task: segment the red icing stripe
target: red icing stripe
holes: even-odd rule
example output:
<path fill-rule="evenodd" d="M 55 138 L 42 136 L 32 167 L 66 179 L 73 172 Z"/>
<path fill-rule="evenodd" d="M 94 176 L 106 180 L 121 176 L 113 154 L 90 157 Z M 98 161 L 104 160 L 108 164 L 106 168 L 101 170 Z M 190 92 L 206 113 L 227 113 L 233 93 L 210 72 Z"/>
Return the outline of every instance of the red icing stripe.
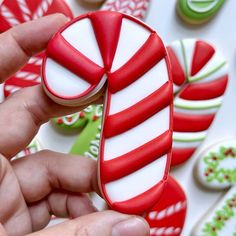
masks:
<path fill-rule="evenodd" d="M 148 39 L 144 44 L 127 63 L 120 68 L 116 71 L 112 73 L 108 73 L 108 88 L 111 93 L 114 93 L 123 89 L 134 82 L 140 77 L 148 71 L 162 59 L 165 57 L 166 53 L 164 46 L 161 40 L 156 33 L 151 33 Z"/>
<path fill-rule="evenodd" d="M 104 132 L 103 130 L 104 137 L 108 138 L 122 133 L 138 125 L 157 113 L 166 107 L 170 104 L 173 98 L 172 91 L 172 85 L 170 82 L 166 82 L 165 84 L 153 93 L 139 102 L 132 106 L 120 112 L 113 115 L 107 116 L 105 119 Z"/>
<path fill-rule="evenodd" d="M 186 161 L 192 156 L 196 149 L 197 148 L 174 148 L 173 146 L 172 153 L 172 158 L 171 165 L 174 166 L 182 163 Z"/>
<path fill-rule="evenodd" d="M 185 79 L 185 74 L 183 69 L 179 61 L 172 48 L 171 47 L 167 47 L 168 55 L 170 60 L 171 66 L 172 77 L 174 84 L 180 86 L 184 83 L 186 78 Z"/>
<path fill-rule="evenodd" d="M 189 84 L 185 86 L 178 96 L 181 98 L 188 100 L 203 100 L 212 99 L 223 95 L 225 91 L 227 84 L 228 80 L 228 76 L 226 75 L 216 80 L 204 83 L 199 83 Z"/>
<path fill-rule="evenodd" d="M 200 41 L 196 41 L 195 46 L 194 54 L 193 55 L 191 71 L 191 76 L 193 76 L 199 72 L 207 63 L 212 57 L 214 55 L 215 51 L 215 50 L 212 46 L 205 42 L 198 40 Z"/>
<path fill-rule="evenodd" d="M 105 72 L 104 68 L 102 68 L 96 64 L 77 50 L 72 46 L 62 37 L 60 33 L 57 33 L 49 43 L 46 52 L 47 56 L 51 58 L 78 76 L 85 80 L 89 83 L 93 85 L 97 85 L 103 76 Z"/>
<path fill-rule="evenodd" d="M 111 203 L 111 208 L 120 212 L 122 212 L 128 214 L 132 214 L 135 212 L 140 215 L 144 212 L 148 210 L 146 207 L 147 207 L 147 201 L 149 206 L 153 206 L 160 197 L 163 192 L 163 190 L 165 186 L 166 180 L 163 180 L 153 187 L 147 191 L 139 195 L 138 196 L 126 201 L 120 202 Z"/>
<path fill-rule="evenodd" d="M 213 120 L 215 115 L 213 114 L 189 114 L 179 113 L 175 112 L 174 115 L 173 126 L 173 130 L 178 132 L 197 132 L 207 130 L 211 124 Z"/>
<path fill-rule="evenodd" d="M 170 131 L 166 131 L 166 132 L 149 142 L 139 147 L 132 151 L 114 159 L 108 160 L 102 162 L 103 167 L 101 175 L 101 180 L 104 184 L 121 178 L 134 172 L 159 158 L 168 153 L 171 148 L 172 142 L 172 134 Z"/>
<path fill-rule="evenodd" d="M 97 14 L 92 14 L 90 17 L 93 27 L 97 41 L 99 46 L 106 70 L 110 70 L 113 61 L 117 46 L 120 34 L 121 25 L 122 21 L 122 14 L 118 14 L 113 12 L 108 12 L 105 14 L 101 11 L 102 12 L 97 12 Z"/>

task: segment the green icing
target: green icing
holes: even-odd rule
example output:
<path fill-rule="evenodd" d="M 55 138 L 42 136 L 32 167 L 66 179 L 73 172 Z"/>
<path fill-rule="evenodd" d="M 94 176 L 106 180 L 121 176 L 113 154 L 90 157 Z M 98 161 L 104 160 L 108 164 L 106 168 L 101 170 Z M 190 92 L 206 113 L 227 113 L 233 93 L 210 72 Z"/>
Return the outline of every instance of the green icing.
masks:
<path fill-rule="evenodd" d="M 82 155 L 93 159 L 97 159 L 99 153 L 100 139 L 101 130 L 102 114 L 102 105 L 98 105 L 94 111 L 93 115 L 93 119 L 89 120 L 86 126 L 81 133 L 77 138 L 70 151 L 71 154 Z"/>
<path fill-rule="evenodd" d="M 217 236 L 220 230 L 222 230 L 226 223 L 228 221 L 234 217 L 235 216 L 236 204 L 236 193 L 230 198 L 226 199 L 222 207 L 214 212 L 214 215 L 212 219 L 204 224 L 202 231 L 204 234 L 204 236 Z M 236 235 L 236 233 L 235 232 L 233 235 L 234 236 Z"/>
<path fill-rule="evenodd" d="M 228 169 L 220 167 L 220 163 L 225 160 L 231 158 L 235 158 L 236 160 L 236 148 L 232 147 L 227 147 L 222 146 L 221 148 L 220 146 L 219 152 L 211 152 L 203 158 L 203 161 L 206 166 L 204 170 L 204 174 L 206 178 L 207 182 L 209 182 L 216 181 L 220 183 L 236 183 L 236 167 L 232 169 Z"/>
<path fill-rule="evenodd" d="M 178 0 L 177 7 L 178 10 L 183 18 L 192 23 L 201 23 L 206 21 L 215 15 L 220 8 L 223 4 L 225 0 L 203 0 L 199 1 L 195 0 Z"/>

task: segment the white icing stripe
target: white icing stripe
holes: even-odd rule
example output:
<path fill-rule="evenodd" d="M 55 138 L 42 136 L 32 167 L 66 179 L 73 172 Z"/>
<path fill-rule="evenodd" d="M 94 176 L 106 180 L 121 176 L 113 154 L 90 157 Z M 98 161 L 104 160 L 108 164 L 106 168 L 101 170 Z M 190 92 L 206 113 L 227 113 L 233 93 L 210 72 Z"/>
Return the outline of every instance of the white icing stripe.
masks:
<path fill-rule="evenodd" d="M 191 10 L 192 10 L 198 13 L 204 13 L 209 11 L 213 8 L 215 7 L 219 0 L 187 0 L 187 4 Z M 205 3 L 205 6 L 204 7 L 197 5 L 199 3 Z"/>
<path fill-rule="evenodd" d="M 204 140 L 206 136 L 207 132 L 208 131 L 202 131 L 200 132 L 173 132 L 173 140 L 177 142 L 195 142 Z"/>
<path fill-rule="evenodd" d="M 154 186 L 158 183 L 163 179 L 166 163 L 167 155 L 165 155 L 160 158 L 147 165 L 133 173 L 115 181 L 109 183 L 105 185 L 106 191 L 109 197 L 112 202 L 119 202 L 128 200 L 139 195 L 143 193 Z M 138 183 L 143 183 L 141 184 L 136 184 Z"/>
<path fill-rule="evenodd" d="M 174 100 L 174 106 L 180 108 L 190 110 L 199 110 L 215 108 L 220 107 L 221 104 L 223 99 L 223 96 L 221 96 L 219 97 L 207 100 L 187 100 L 177 97 Z"/>
<path fill-rule="evenodd" d="M 5 90 L 10 92 L 11 93 L 12 93 L 17 91 L 21 88 L 13 85 L 5 85 Z"/>
<path fill-rule="evenodd" d="M 178 141 L 173 141 L 173 145 L 172 143 L 173 148 L 178 148 L 176 149 L 181 148 L 181 149 L 185 148 L 196 148 L 200 145 L 201 141 L 190 142 L 186 142 L 180 141 L 182 142 Z"/>
<path fill-rule="evenodd" d="M 182 41 L 183 48 L 183 52 L 181 53 L 184 53 L 185 58 L 186 62 L 185 60 L 187 70 L 186 74 L 189 76 L 191 72 L 191 70 L 193 58 L 194 53 L 195 49 L 196 39 L 186 39 Z"/>
<path fill-rule="evenodd" d="M 149 219 L 152 220 L 161 220 L 172 215 L 177 213 L 182 210 L 186 208 L 186 201 L 180 201 L 175 204 L 171 205 L 164 209 L 158 212 L 159 211 L 151 211 L 148 215 Z"/>
<path fill-rule="evenodd" d="M 137 80 L 133 83 L 127 87 L 116 93 L 111 96 L 110 109 L 109 114 L 111 115 L 124 110 L 140 101 L 154 92 L 162 86 L 168 81 L 168 73 L 166 65 L 165 59 L 161 59 L 163 60 L 161 61 L 157 64 L 150 70 Z"/>
<path fill-rule="evenodd" d="M 119 40 L 115 56 L 113 62 L 111 70 L 111 73 L 115 71 L 125 64 L 142 46 L 147 40 L 150 35 L 150 31 L 143 27 L 138 24 L 133 24 L 133 22 L 127 19 L 123 19 L 120 34 Z M 132 36 L 135 35 L 135 37 Z"/>
<path fill-rule="evenodd" d="M 74 74 L 53 60 L 49 58 L 47 58 L 46 68 L 45 69 L 47 80 L 49 87 L 54 89 L 55 94 L 60 94 L 63 96 L 75 96 L 87 90 L 90 86 L 91 85 L 84 80 L 83 79 L 79 79 L 77 75 Z M 57 78 L 56 80 L 54 79 Z"/>
<path fill-rule="evenodd" d="M 169 118 L 168 120 L 170 110 L 169 106 L 157 113 L 142 123 L 127 131 L 116 136 L 106 139 L 104 145 L 104 160 L 110 160 L 127 153 L 141 146 L 157 137 L 167 131 L 169 127 Z"/>
<path fill-rule="evenodd" d="M 17 72 L 15 76 L 16 78 L 20 78 L 26 80 L 38 80 L 36 79 L 41 78 L 38 74 L 34 74 L 30 72 L 18 71 L 20 72 Z"/>
<path fill-rule="evenodd" d="M 159 228 L 155 227 L 156 228 L 151 228 L 150 231 L 150 235 L 152 236 L 156 236 L 171 235 L 179 235 L 182 230 L 181 228 L 177 227 L 163 227 Z"/>
<path fill-rule="evenodd" d="M 214 114 L 218 111 L 219 108 L 218 107 L 216 108 L 207 109 L 199 110 L 191 110 L 183 109 L 176 107 L 174 107 L 174 109 L 176 113 L 191 114 L 201 115 Z"/>
<path fill-rule="evenodd" d="M 35 57 L 31 57 L 28 62 L 28 64 L 32 64 L 36 66 L 41 66 L 42 62 L 42 58 Z"/>
<path fill-rule="evenodd" d="M 81 53 L 98 65 L 102 67 L 104 67 L 98 44 L 94 33 L 93 27 L 90 20 L 87 18 L 76 22 L 62 32 L 61 36 L 62 35 L 66 41 Z"/>

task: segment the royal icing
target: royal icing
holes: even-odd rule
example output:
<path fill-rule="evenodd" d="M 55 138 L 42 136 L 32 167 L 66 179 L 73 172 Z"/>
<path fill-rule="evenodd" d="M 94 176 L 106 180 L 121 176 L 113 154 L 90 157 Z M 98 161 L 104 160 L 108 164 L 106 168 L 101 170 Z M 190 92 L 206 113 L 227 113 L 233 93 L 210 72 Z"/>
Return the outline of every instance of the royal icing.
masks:
<path fill-rule="evenodd" d="M 62 13 L 71 18 L 73 17 L 71 11 L 65 2 L 60 0 L 4 0 L 0 6 L 0 32 L 3 32 L 17 25 L 28 21 L 37 19 L 46 15 L 58 12 Z M 36 85 L 40 83 L 41 79 L 40 72 L 41 74 L 41 69 L 42 59 L 45 53 L 40 53 L 30 59 L 26 65 L 13 76 L 8 79 L 4 84 L 4 96 L 6 97 L 13 93 L 22 88 Z"/>
<path fill-rule="evenodd" d="M 161 196 L 168 173 L 170 160 L 170 152 L 172 140 L 171 129 L 171 118 L 172 86 L 169 76 L 169 66 L 165 48 L 161 40 L 154 31 L 144 24 L 132 17 L 111 11 L 102 11 L 84 15 L 69 23 L 55 35 L 48 45 L 43 67 L 43 79 L 45 91 L 55 102 L 70 106 L 75 106 L 88 103 L 97 98 L 103 91 L 107 82 L 101 140 L 99 180 L 102 194 L 112 209 L 133 214 L 140 214 L 155 204 Z"/>
<path fill-rule="evenodd" d="M 116 11 L 127 14 L 131 15 L 142 20 L 143 19 L 144 19 L 149 6 L 150 0 L 106 0 L 102 7 L 101 6 L 101 10 L 105 10 Z"/>
<path fill-rule="evenodd" d="M 172 165 L 176 165 L 182 163 L 190 158 L 196 149 L 205 138 L 216 113 L 221 106 L 228 79 L 228 65 L 225 59 L 221 53 L 208 43 L 201 40 L 191 39 L 186 39 L 174 42 L 167 48 L 172 66 L 175 97 L 174 102 L 173 150 Z"/>
<path fill-rule="evenodd" d="M 236 140 L 226 140 L 228 141 L 223 141 L 211 147 L 202 153 L 197 163 L 197 172 L 196 176 L 201 183 L 208 188 L 213 189 L 224 189 L 229 187 L 236 183 Z"/>
<path fill-rule="evenodd" d="M 183 190 L 173 177 L 169 176 L 166 186 L 163 192 L 163 195 L 158 203 L 146 214 L 145 218 L 150 226 L 150 236 L 161 236 L 174 235 L 178 236 L 181 234 L 184 224 L 186 215 L 187 207 L 187 203 L 186 196 Z"/>
<path fill-rule="evenodd" d="M 226 236 L 230 235 L 235 236 L 236 234 L 236 186 L 233 186 L 220 200 L 206 215 L 197 225 L 194 230 L 192 234 L 194 236 Z"/>
<path fill-rule="evenodd" d="M 193 24 L 200 24 L 205 22 L 212 18 L 219 10 L 225 1 L 226 0 L 178 0 L 177 3 L 177 11 L 182 19 L 187 22 Z"/>

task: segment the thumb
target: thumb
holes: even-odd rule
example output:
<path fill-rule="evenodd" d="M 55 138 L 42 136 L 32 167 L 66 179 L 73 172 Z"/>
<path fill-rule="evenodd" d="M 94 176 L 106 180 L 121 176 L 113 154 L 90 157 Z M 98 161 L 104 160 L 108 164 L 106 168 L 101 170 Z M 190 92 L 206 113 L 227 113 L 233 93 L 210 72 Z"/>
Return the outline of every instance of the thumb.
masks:
<path fill-rule="evenodd" d="M 63 236 L 67 235 L 74 236 L 82 235 L 91 236 L 97 235 L 108 236 L 148 236 L 150 231 L 149 226 L 143 218 L 136 216 L 131 216 L 112 211 L 106 211 L 102 212 L 99 212 L 77 218 L 77 219 L 70 220 L 60 224 L 44 230 L 36 232 L 27 236 Z"/>
<path fill-rule="evenodd" d="M 3 227 L 1 223 L 0 224 L 0 235 L 3 236 L 7 236 L 7 234 Z"/>

